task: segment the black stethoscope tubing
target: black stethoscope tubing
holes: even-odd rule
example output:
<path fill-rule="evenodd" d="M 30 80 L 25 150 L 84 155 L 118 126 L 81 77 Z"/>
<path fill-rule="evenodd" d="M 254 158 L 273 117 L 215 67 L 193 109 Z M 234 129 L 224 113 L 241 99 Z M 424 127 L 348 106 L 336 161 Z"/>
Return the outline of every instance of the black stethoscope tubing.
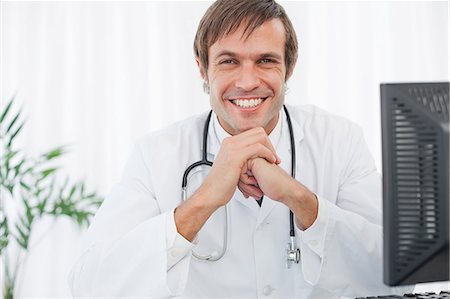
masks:
<path fill-rule="evenodd" d="M 212 162 L 207 160 L 207 140 L 209 125 L 212 114 L 212 110 L 211 110 L 208 115 L 204 125 L 203 132 L 203 144 L 202 159 L 190 165 L 185 171 L 183 176 L 182 185 L 182 189 L 186 188 L 187 184 L 187 178 L 191 170 L 199 166 L 205 165 L 210 166 L 214 165 L 213 164 Z"/>

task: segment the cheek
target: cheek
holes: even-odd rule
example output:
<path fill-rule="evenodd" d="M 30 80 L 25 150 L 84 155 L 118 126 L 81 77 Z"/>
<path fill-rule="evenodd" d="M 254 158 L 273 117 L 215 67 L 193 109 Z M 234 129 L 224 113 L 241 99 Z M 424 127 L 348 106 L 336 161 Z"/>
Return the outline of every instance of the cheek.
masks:
<path fill-rule="evenodd" d="M 283 87 L 285 83 L 284 76 L 282 72 L 277 70 L 273 70 L 275 71 L 267 72 L 264 76 L 264 82 L 276 93 L 274 94 L 279 94 L 283 91 Z"/>
<path fill-rule="evenodd" d="M 210 85 L 211 90 L 211 94 L 218 98 L 219 99 L 221 99 L 224 93 L 226 92 L 230 85 L 230 80 L 229 80 L 224 76 L 216 76 L 218 77 L 211 78 Z"/>

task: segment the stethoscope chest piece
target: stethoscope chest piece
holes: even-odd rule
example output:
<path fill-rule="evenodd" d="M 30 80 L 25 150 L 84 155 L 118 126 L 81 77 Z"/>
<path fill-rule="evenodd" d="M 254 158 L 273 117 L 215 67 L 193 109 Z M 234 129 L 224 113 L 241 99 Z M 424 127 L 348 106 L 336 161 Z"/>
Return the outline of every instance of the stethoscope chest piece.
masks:
<path fill-rule="evenodd" d="M 286 259 L 287 267 L 289 270 L 295 262 L 297 265 L 300 261 L 300 249 L 296 247 L 294 238 L 292 236 L 291 239 L 289 243 L 287 245 L 287 251 L 286 249 L 287 255 Z"/>

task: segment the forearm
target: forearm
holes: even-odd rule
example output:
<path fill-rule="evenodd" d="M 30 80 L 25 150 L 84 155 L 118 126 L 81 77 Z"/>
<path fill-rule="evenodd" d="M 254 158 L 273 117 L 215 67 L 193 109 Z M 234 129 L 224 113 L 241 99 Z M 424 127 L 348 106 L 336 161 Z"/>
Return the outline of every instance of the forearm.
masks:
<path fill-rule="evenodd" d="M 272 199 L 280 202 L 287 206 L 295 215 L 297 219 L 297 222 L 302 229 L 306 229 L 312 225 L 317 218 L 318 208 L 318 201 L 316 196 L 304 185 L 287 174 L 282 168 L 275 164 L 269 163 L 263 159 L 258 158 L 256 159 L 252 159 L 249 163 L 249 167 L 258 183 L 258 187 L 267 195 Z"/>
<path fill-rule="evenodd" d="M 191 196 L 191 197 L 175 209 L 174 214 L 174 218 L 176 227 L 179 234 L 189 241 L 192 241 L 208 219 L 219 207 L 211 203 L 206 199 L 210 196 L 208 192 L 201 188 Z"/>
<path fill-rule="evenodd" d="M 303 230 L 307 229 L 313 224 L 317 217 L 318 213 L 318 200 L 315 194 L 310 191 L 303 185 L 292 178 L 291 187 L 286 188 L 286 194 L 281 201 L 289 207 L 296 217 L 296 221 L 298 226 Z"/>

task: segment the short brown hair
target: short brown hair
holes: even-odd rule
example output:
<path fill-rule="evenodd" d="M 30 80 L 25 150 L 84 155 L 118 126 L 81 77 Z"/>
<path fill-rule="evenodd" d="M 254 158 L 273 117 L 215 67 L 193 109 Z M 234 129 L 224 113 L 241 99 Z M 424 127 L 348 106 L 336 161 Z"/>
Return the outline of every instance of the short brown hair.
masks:
<path fill-rule="evenodd" d="M 277 18 L 282 21 L 285 31 L 285 50 L 286 80 L 291 76 L 298 54 L 298 44 L 295 31 L 283 7 L 272 0 L 218 0 L 210 6 L 201 20 L 198 27 L 194 42 L 194 53 L 200 62 L 200 66 L 206 75 L 208 67 L 208 48 L 218 40 L 228 34 L 236 31 L 244 20 L 246 23 L 246 27 L 243 34 L 247 37 L 258 27 L 267 21 Z"/>

